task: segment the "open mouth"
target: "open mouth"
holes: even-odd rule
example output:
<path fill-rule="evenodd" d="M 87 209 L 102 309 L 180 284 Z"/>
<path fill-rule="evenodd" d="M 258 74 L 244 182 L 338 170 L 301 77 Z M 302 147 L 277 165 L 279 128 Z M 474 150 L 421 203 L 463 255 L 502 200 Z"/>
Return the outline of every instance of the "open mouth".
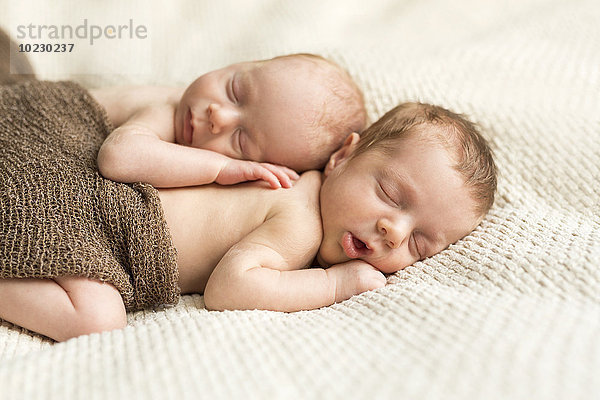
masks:
<path fill-rule="evenodd" d="M 342 239 L 342 247 L 346 255 L 350 258 L 358 258 L 363 257 L 372 253 L 372 249 L 369 248 L 368 245 L 350 232 L 346 232 Z"/>

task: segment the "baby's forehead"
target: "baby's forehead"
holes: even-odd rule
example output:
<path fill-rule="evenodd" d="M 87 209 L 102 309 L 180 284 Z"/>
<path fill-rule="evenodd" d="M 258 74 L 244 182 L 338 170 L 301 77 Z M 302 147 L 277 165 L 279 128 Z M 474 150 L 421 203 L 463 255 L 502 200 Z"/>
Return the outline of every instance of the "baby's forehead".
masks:
<path fill-rule="evenodd" d="M 447 142 L 436 138 L 428 132 L 421 132 L 398 138 L 388 138 L 376 143 L 363 152 L 364 156 L 382 164 L 388 165 L 392 164 L 394 160 L 410 159 L 416 162 L 426 162 L 437 169 L 452 170 L 457 174 L 455 159 L 455 146 Z M 391 178 L 397 177 L 403 173 L 397 171 L 387 173 L 386 177 Z M 443 154 L 442 159 L 432 158 L 432 155 L 438 155 Z M 436 150 L 433 154 L 430 150 Z M 415 173 L 421 173 L 418 169 Z M 439 160 L 447 160 L 442 162 Z"/>
<path fill-rule="evenodd" d="M 336 88 L 340 89 L 350 85 L 348 77 L 333 65 L 326 61 L 320 60 L 304 59 L 304 57 L 287 57 L 257 63 L 253 66 L 258 74 L 263 75 L 266 81 L 274 81 L 281 82 L 282 80 L 290 86 L 295 86 L 306 91 L 317 91 L 320 95 L 329 97 L 333 95 L 333 90 Z"/>
<path fill-rule="evenodd" d="M 273 59 L 256 62 L 257 66 L 268 66 L 274 69 L 282 69 L 286 71 L 301 69 L 313 72 L 317 70 L 330 71 L 334 69 L 333 65 L 326 61 L 315 57 L 311 57 L 300 55 L 287 56 L 277 57 Z"/>
<path fill-rule="evenodd" d="M 452 129 L 447 126 L 424 123 L 415 126 L 415 127 L 401 136 L 381 140 L 381 147 L 389 154 L 393 154 L 396 150 L 405 149 L 414 149 L 417 155 L 424 154 L 418 150 L 426 147 L 434 147 L 443 149 L 453 161 L 456 161 L 456 155 L 460 148 L 460 142 L 451 134 Z"/>
<path fill-rule="evenodd" d="M 254 101 L 261 106 L 253 109 L 254 117 L 262 119 L 264 123 L 271 122 L 277 125 L 273 128 L 307 132 L 301 137 L 305 140 L 317 141 L 322 134 L 327 134 L 320 128 L 327 125 L 329 120 L 340 119 L 339 114 L 332 105 L 331 94 L 329 88 L 309 73 L 294 73 L 288 70 L 281 70 L 277 73 L 262 68 L 241 73 L 240 80 L 249 93 L 254 95 Z"/>
<path fill-rule="evenodd" d="M 241 64 L 240 69 L 247 81 L 253 84 L 269 85 L 274 89 L 280 88 L 287 89 L 296 88 L 301 89 L 308 94 L 317 88 L 327 86 L 327 82 L 319 76 L 318 68 L 313 68 L 310 63 L 303 62 L 299 63 L 292 60 L 270 60 L 265 61 Z"/>

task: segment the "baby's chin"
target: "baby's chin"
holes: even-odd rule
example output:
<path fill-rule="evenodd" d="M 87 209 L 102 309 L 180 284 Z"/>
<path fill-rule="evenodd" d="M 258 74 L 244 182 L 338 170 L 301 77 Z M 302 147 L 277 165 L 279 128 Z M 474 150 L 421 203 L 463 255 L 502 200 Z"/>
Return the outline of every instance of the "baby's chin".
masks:
<path fill-rule="evenodd" d="M 314 265 L 318 265 L 323 268 L 328 268 L 335 265 L 344 263 L 353 260 L 345 256 L 340 257 L 342 258 L 334 257 L 325 257 L 320 250 L 319 253 L 316 255 Z"/>
<path fill-rule="evenodd" d="M 316 256 L 313 265 L 318 265 L 322 267 L 323 268 L 327 268 L 331 266 L 331 264 L 324 261 L 322 257 L 320 251 Z"/>

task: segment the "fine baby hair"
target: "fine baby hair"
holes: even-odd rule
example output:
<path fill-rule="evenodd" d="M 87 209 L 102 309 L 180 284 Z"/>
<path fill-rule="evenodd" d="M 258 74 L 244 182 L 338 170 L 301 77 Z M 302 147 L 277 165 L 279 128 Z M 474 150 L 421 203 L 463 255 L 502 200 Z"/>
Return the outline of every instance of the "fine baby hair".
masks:
<path fill-rule="evenodd" d="M 352 132 L 360 133 L 365 129 L 367 122 L 367 115 L 364 104 L 364 98 L 361 90 L 347 71 L 335 62 L 322 56 L 310 53 L 296 53 L 275 57 L 262 62 L 267 62 L 279 60 L 295 61 L 299 63 L 311 63 L 311 69 L 314 79 L 320 80 L 327 89 L 329 96 L 325 99 L 319 112 L 313 122 L 313 137 L 308 140 L 313 146 L 313 155 L 319 155 L 318 159 L 298 168 L 299 172 L 309 169 L 319 169 L 323 167 L 331 154 L 341 146 L 345 138 Z"/>
<path fill-rule="evenodd" d="M 354 157 L 372 148 L 389 149 L 392 141 L 397 141 L 415 135 L 421 140 L 440 144 L 450 151 L 455 161 L 454 168 L 463 177 L 464 181 L 477 205 L 476 212 L 483 217 L 493 204 L 497 183 L 497 171 L 492 152 L 486 140 L 479 132 L 476 125 L 468 120 L 464 115 L 458 114 L 436 105 L 413 102 L 408 102 L 399 105 L 388 112 L 381 118 L 363 132 L 362 137 L 353 155 Z"/>

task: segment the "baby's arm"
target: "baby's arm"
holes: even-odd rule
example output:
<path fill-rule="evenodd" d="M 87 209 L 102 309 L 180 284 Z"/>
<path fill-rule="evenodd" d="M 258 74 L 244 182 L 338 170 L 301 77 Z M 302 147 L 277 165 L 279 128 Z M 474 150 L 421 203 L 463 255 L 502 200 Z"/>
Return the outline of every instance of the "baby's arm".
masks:
<path fill-rule="evenodd" d="M 149 183 L 156 187 L 175 187 L 201 185 L 216 182 L 222 184 L 233 184 L 245 181 L 261 179 L 267 181 L 273 188 L 282 187 L 292 187 L 291 178 L 295 176 L 295 172 L 282 167 L 233 159 L 212 151 L 175 144 L 174 118 L 175 106 L 171 104 L 160 104 L 143 108 L 111 133 L 105 140 L 98 153 L 97 162 L 101 174 L 108 179 L 128 183 L 140 181 Z"/>
<path fill-rule="evenodd" d="M 210 151 L 183 146 L 176 144 L 173 124 L 175 108 L 172 104 L 160 104 L 146 107 L 140 110 L 110 134 L 105 140 L 98 153 L 97 161 L 100 172 L 104 177 L 117 181 L 127 183 L 141 181 L 149 183 L 157 187 L 172 187 L 197 185 L 210 183 L 214 181 L 221 167 L 229 159 L 223 155 Z"/>
<path fill-rule="evenodd" d="M 326 269 L 318 268 L 300 269 L 310 262 L 319 245 L 319 236 L 309 229 L 303 229 L 306 222 L 280 215 L 271 218 L 230 249 L 221 260 L 211 275 L 205 289 L 204 296 L 206 307 L 213 310 L 236 309 L 261 309 L 290 312 L 318 308 L 345 300 L 356 294 L 384 286 L 386 281 L 384 275 L 368 263 L 359 260 L 355 260 Z"/>

